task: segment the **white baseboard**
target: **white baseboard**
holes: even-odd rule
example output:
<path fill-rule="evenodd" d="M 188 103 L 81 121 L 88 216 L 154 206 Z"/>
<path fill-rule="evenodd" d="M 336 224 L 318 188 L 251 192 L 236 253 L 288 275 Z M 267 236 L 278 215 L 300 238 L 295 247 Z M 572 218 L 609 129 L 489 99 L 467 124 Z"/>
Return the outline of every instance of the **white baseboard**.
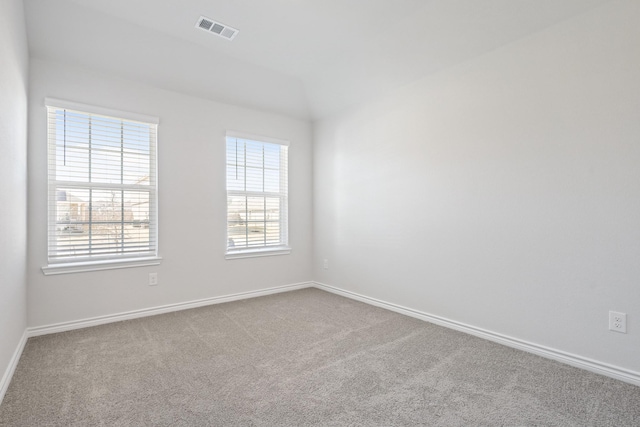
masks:
<path fill-rule="evenodd" d="M 54 324 L 27 328 L 27 336 L 31 337 L 61 332 L 104 324 L 166 313 L 210 305 L 263 296 L 305 288 L 313 286 L 313 282 L 303 282 L 301 283 L 293 284 L 240 293 L 185 302 L 125 312 Z"/>
<path fill-rule="evenodd" d="M 383 308 L 435 324 L 459 331 L 491 341 L 557 361 L 579 368 L 636 385 L 640 387 L 640 373 L 632 371 L 566 352 L 518 339 L 480 328 L 454 321 L 445 318 L 366 296 L 318 282 L 313 282 L 316 288 L 337 294 L 352 299 Z"/>
<path fill-rule="evenodd" d="M 314 282 L 304 282 L 293 284 L 240 293 L 185 302 L 126 312 L 48 325 L 26 328 L 0 382 L 0 404 L 8 388 L 25 346 L 28 338 L 43 335 L 67 331 L 126 320 L 150 316 L 193 308 L 251 298 L 306 288 L 314 286 Z"/>
<path fill-rule="evenodd" d="M 2 402 L 4 397 L 22 354 L 27 341 L 28 336 L 26 330 L 25 330 L 12 357 L 8 366 L 5 372 L 0 381 L 0 405 Z"/>
<path fill-rule="evenodd" d="M 0 383 L 0 404 L 3 399 L 26 343 L 28 337 L 67 331 L 115 322 L 216 304 L 263 296 L 305 288 L 313 287 L 419 319 L 425 321 L 456 330 L 514 348 L 606 376 L 640 386 L 640 373 L 547 347 L 532 343 L 423 312 L 362 295 L 318 282 L 304 282 L 300 283 L 191 301 L 91 318 L 36 327 L 27 328 L 20 341 L 8 367 Z"/>

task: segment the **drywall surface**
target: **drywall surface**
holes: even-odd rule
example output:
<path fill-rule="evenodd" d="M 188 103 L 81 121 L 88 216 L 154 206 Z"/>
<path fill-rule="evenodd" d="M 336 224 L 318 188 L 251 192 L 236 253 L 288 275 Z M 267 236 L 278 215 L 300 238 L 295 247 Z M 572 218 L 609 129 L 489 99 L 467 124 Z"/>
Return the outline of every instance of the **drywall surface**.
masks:
<path fill-rule="evenodd" d="M 29 326 L 40 326 L 256 290 L 306 281 L 311 278 L 311 130 L 309 122 L 214 102 L 131 82 L 95 71 L 32 58 L 31 67 L 29 161 L 30 178 L 29 209 L 30 242 L 28 272 L 29 280 Z M 119 110 L 159 117 L 158 140 L 159 242 L 162 264 L 157 267 L 143 267 L 50 276 L 44 276 L 40 268 L 47 263 L 47 238 L 46 121 L 45 96 Z M 289 230 L 291 254 L 260 258 L 225 260 L 226 234 L 225 133 L 231 130 L 289 140 Z M 148 286 L 150 272 L 158 272 L 158 286 Z"/>
<path fill-rule="evenodd" d="M 0 85 L 0 379 L 4 375 L 25 331 L 27 315 L 26 297 L 27 215 L 27 103 L 28 77 L 28 52 L 22 0 L 8 0 L 0 2 Z"/>
<path fill-rule="evenodd" d="M 126 18 L 141 16 L 134 9 L 141 8 L 155 23 L 164 10 L 179 22 L 175 25 L 159 26 L 164 30 L 173 27 L 195 36 L 195 43 L 171 36 L 114 16 L 115 1 L 104 2 L 108 13 L 101 13 L 91 7 L 101 2 L 66 0 L 28 0 L 25 5 L 27 17 L 30 54 L 37 57 L 107 71 L 112 75 L 199 97 L 247 107 L 286 114 L 305 119 L 309 115 L 303 85 L 297 78 L 241 60 L 235 55 L 221 55 L 217 49 L 225 45 L 234 53 L 238 46 L 194 28 L 198 15 L 219 8 L 211 4 L 211 9 L 198 2 L 159 3 L 155 0 L 148 3 L 126 1 L 121 3 L 127 10 Z M 252 5 L 250 14 L 258 13 Z M 203 46 L 213 46 L 218 48 L 207 49 Z M 261 36 L 254 28 L 254 36 Z M 265 52 L 269 50 L 260 44 Z M 269 18 L 260 17 L 264 22 Z M 155 9 L 151 14 L 149 7 Z"/>
<path fill-rule="evenodd" d="M 640 373 L 640 78 L 640 2 L 613 2 L 443 73 L 423 79 L 387 97 L 314 124 L 314 274 L 317 281 L 456 321 Z M 608 310 L 628 313 L 628 334 L 608 331 Z"/>

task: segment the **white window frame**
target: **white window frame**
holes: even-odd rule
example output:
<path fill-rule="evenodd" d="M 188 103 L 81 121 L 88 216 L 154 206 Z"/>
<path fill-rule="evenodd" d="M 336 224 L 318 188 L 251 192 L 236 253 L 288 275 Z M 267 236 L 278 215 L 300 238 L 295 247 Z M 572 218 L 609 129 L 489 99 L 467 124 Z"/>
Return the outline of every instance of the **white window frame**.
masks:
<path fill-rule="evenodd" d="M 230 190 L 226 184 L 226 190 L 227 200 L 232 196 L 238 196 L 279 197 L 280 201 L 280 245 L 246 248 L 242 248 L 230 249 L 228 244 L 229 238 L 228 211 L 229 207 L 226 205 L 226 219 L 225 259 L 236 259 L 280 255 L 287 255 L 292 251 L 289 245 L 288 194 L 288 171 L 289 167 L 288 156 L 289 141 L 281 139 L 233 131 L 227 131 L 225 139 L 225 178 L 228 160 L 226 157 L 226 150 L 227 144 L 230 138 L 236 138 L 266 144 L 275 144 L 285 147 L 284 154 L 285 167 L 279 169 L 280 177 L 280 183 L 284 183 L 284 188 L 278 193 L 256 192 L 248 191 Z"/>
<path fill-rule="evenodd" d="M 56 201 L 54 195 L 58 186 L 63 184 L 50 177 L 55 176 L 55 162 L 51 161 L 51 150 L 55 148 L 55 142 L 52 138 L 48 122 L 47 151 L 48 165 L 47 182 L 48 213 L 47 240 L 47 266 L 42 267 L 43 274 L 49 275 L 146 266 L 159 265 L 161 261 L 158 251 L 158 198 L 157 157 L 158 145 L 157 126 L 160 122 L 157 117 L 105 108 L 52 98 L 45 98 L 45 104 L 48 118 L 50 109 L 65 110 L 128 121 L 145 123 L 156 127 L 155 137 L 151 149 L 151 156 L 154 162 L 150 168 L 149 186 L 146 190 L 149 194 L 149 232 L 155 236 L 149 251 L 140 255 L 129 254 L 85 255 L 60 259 L 51 259 L 49 250 L 51 246 L 52 232 L 56 227 L 56 207 L 50 205 Z M 101 184 L 88 182 L 72 183 L 79 188 L 101 188 Z M 116 185 L 123 190 L 136 188 L 127 184 Z"/>

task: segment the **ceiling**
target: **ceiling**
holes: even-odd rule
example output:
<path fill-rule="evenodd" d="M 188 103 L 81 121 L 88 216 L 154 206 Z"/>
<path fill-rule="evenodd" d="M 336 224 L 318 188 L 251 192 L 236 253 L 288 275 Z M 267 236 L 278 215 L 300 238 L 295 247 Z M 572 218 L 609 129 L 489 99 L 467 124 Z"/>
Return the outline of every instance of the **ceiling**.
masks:
<path fill-rule="evenodd" d="M 25 0 L 30 53 L 33 57 L 66 62 L 85 67 L 100 69 L 124 78 L 137 80 L 163 88 L 228 103 L 266 110 L 304 119 L 316 119 L 379 96 L 393 89 L 498 48 L 612 0 L 162 0 Z M 194 28 L 201 14 L 240 30 L 232 42 Z"/>

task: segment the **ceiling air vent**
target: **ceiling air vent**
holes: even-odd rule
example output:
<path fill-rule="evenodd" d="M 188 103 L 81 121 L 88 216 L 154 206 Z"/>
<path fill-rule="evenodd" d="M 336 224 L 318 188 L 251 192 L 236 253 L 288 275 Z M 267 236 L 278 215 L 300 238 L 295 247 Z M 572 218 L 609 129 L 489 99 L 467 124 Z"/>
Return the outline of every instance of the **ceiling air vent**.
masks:
<path fill-rule="evenodd" d="M 238 34 L 238 30 L 221 23 L 213 20 L 209 18 L 201 16 L 196 23 L 196 27 L 204 31 L 215 34 L 228 40 L 233 40 L 236 35 Z"/>

